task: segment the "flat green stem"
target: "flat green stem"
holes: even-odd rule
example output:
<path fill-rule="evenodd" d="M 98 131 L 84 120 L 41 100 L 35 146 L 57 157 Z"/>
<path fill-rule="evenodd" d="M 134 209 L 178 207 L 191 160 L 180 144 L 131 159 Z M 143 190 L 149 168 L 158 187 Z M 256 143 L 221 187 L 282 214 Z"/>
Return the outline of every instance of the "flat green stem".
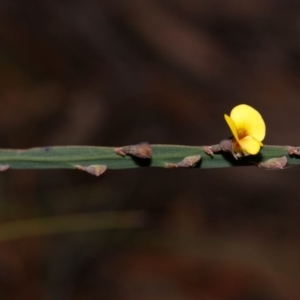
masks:
<path fill-rule="evenodd" d="M 174 164 L 178 163 L 187 157 L 201 155 L 201 159 L 199 163 L 194 166 L 194 168 L 218 168 L 238 166 L 255 165 L 270 159 L 286 156 L 289 165 L 296 165 L 300 163 L 300 160 L 297 155 L 288 155 L 289 146 L 271 146 L 265 145 L 257 155 L 247 156 L 240 159 L 235 159 L 231 153 L 218 152 L 211 156 L 204 151 L 204 147 L 198 146 L 164 145 L 150 145 L 152 150 L 152 155 L 150 159 L 138 158 L 131 155 L 122 156 L 115 153 L 115 148 L 111 147 L 81 146 L 60 146 L 33 148 L 21 150 L 7 149 L 0 149 L 0 170 L 5 170 L 9 168 L 16 169 L 73 169 L 79 166 L 94 166 L 105 165 L 109 169 L 124 169 L 142 167 L 165 167 L 169 164 Z M 210 147 L 218 147 L 218 145 L 214 145 Z"/>

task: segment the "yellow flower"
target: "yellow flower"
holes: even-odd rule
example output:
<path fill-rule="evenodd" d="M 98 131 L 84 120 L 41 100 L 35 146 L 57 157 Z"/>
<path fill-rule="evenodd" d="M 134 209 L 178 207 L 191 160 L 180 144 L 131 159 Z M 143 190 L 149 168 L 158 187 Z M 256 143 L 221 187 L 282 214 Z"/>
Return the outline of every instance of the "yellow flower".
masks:
<path fill-rule="evenodd" d="M 229 116 L 225 114 L 224 116 L 226 121 L 229 126 L 232 133 L 234 137 L 233 144 L 234 150 L 245 154 L 256 155 L 259 151 L 261 146 L 263 146 L 262 142 L 265 136 L 266 131 L 266 127 L 263 119 L 259 112 L 253 108 L 245 104 L 241 104 L 233 108 Z"/>

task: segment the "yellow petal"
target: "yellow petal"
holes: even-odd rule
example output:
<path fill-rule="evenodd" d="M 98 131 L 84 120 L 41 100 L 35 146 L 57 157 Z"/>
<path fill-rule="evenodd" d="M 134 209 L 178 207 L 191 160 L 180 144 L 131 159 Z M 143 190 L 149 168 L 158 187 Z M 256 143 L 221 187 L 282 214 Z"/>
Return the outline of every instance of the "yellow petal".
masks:
<path fill-rule="evenodd" d="M 229 126 L 232 133 L 234 137 L 238 142 L 239 138 L 238 140 L 237 128 L 235 122 L 233 121 L 231 117 L 230 117 L 226 114 L 224 114 L 224 117 L 228 125 Z"/>
<path fill-rule="evenodd" d="M 259 141 L 261 141 L 264 139 L 266 131 L 266 127 L 263 119 L 259 112 L 250 106 L 245 104 L 241 104 L 233 108 L 231 112 L 230 116 L 233 121 L 234 122 L 237 129 L 242 129 L 246 131 L 248 136 L 250 136 Z M 227 120 L 226 120 L 229 126 L 230 126 Z"/>
<path fill-rule="evenodd" d="M 248 136 L 241 139 L 238 142 L 242 149 L 249 154 L 254 155 L 258 153 L 260 149 L 261 145 L 261 143 L 262 142 L 258 141 L 250 136 Z"/>

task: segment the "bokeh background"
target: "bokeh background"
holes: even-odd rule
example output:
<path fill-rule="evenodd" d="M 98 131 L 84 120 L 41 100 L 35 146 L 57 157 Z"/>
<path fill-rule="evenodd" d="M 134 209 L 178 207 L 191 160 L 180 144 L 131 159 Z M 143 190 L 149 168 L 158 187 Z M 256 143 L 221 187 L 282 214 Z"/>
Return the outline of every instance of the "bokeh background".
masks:
<path fill-rule="evenodd" d="M 56 0 L 0 0 L 0 139 L 2 148 L 22 148 L 51 145 L 90 145 L 119 146 L 145 141 L 164 144 L 213 145 L 231 134 L 222 116 L 238 104 L 247 103 L 261 112 L 267 125 L 266 144 L 299 145 L 300 77 L 300 3 L 292 0 L 97 0 L 60 1 Z M 98 179 L 83 172 L 70 170 L 10 171 L 0 174 L 0 299 L 53 299 L 57 300 L 102 299 L 156 299 L 263 300 L 300 299 L 300 210 L 299 167 L 279 171 L 264 171 L 253 166 L 227 169 L 199 170 L 171 170 L 144 168 L 133 170 L 109 171 Z M 115 220 L 129 215 L 133 220 L 131 224 Z M 73 218 L 75 229 L 64 223 L 64 219 Z M 105 221 L 101 226 L 93 223 L 103 217 Z"/>

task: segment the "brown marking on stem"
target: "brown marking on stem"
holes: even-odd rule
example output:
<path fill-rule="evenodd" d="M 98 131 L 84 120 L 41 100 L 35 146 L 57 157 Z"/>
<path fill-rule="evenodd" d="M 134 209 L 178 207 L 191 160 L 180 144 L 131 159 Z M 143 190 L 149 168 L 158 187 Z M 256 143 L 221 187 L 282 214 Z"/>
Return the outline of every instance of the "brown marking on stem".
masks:
<path fill-rule="evenodd" d="M 3 165 L 0 165 L 0 171 L 2 171 L 0 172 L 5 171 L 9 169 L 11 167 L 7 164 Z"/>
<path fill-rule="evenodd" d="M 289 146 L 288 149 L 288 154 L 291 155 L 298 155 L 299 157 L 300 153 L 300 149 L 292 146 Z"/>
<path fill-rule="evenodd" d="M 211 146 L 204 146 L 203 149 L 204 147 L 204 152 L 210 156 L 214 156 L 214 151 L 213 151 Z"/>
<path fill-rule="evenodd" d="M 241 152 L 238 152 L 234 151 L 233 142 L 233 138 L 228 138 L 230 139 L 225 139 L 221 141 L 219 146 L 220 146 L 221 151 L 226 152 L 232 153 L 231 154 L 235 157 L 233 158 L 238 159 L 244 156 L 245 155 Z"/>
<path fill-rule="evenodd" d="M 146 159 L 150 159 L 152 155 L 152 150 L 148 142 L 144 142 L 133 145 L 125 146 L 117 148 L 114 149 L 115 153 L 122 156 L 131 155 L 140 158 Z"/>
<path fill-rule="evenodd" d="M 232 138 L 228 139 L 225 139 L 221 141 L 219 146 L 220 146 L 221 151 L 226 152 L 234 153 L 233 152 L 233 142 Z"/>
<path fill-rule="evenodd" d="M 125 157 L 126 155 L 126 153 L 124 152 L 122 147 L 118 147 L 120 148 L 114 148 L 114 152 L 119 155 Z"/>
<path fill-rule="evenodd" d="M 237 160 L 242 157 L 244 157 L 249 155 L 251 155 L 246 152 L 242 150 L 238 143 L 232 138 L 228 138 L 230 139 L 225 139 L 221 141 L 219 146 L 220 146 L 221 151 L 231 153 L 236 160 Z"/>
<path fill-rule="evenodd" d="M 75 168 L 79 170 L 81 170 L 93 175 L 97 176 L 97 177 L 101 175 L 107 170 L 107 166 L 105 165 L 94 165 L 86 166 L 76 165 Z"/>
<path fill-rule="evenodd" d="M 223 151 L 220 145 L 219 143 L 219 145 L 207 146 L 203 146 L 204 152 L 209 155 L 212 156 L 214 156 L 214 154 L 219 152 Z"/>
<path fill-rule="evenodd" d="M 271 170 L 277 170 L 282 169 L 286 167 L 288 161 L 286 156 L 284 156 L 277 158 L 273 158 L 268 160 L 264 162 L 261 162 L 257 165 L 261 168 Z"/>
<path fill-rule="evenodd" d="M 180 162 L 175 164 L 171 163 L 167 163 L 166 166 L 166 168 L 190 168 L 195 166 L 201 159 L 201 155 L 197 155 L 195 156 L 189 156 L 185 158 Z"/>

